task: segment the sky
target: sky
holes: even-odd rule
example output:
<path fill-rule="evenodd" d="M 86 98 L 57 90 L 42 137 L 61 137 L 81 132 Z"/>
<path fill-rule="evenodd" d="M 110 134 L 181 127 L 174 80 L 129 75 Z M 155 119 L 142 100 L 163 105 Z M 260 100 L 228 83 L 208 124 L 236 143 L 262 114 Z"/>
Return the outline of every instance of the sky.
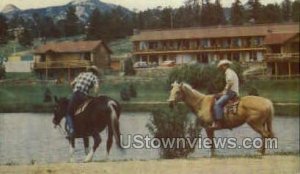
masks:
<path fill-rule="evenodd" d="M 145 10 L 149 8 L 154 8 L 158 6 L 165 7 L 170 7 L 168 6 L 175 8 L 179 7 L 183 4 L 185 0 L 100 0 L 103 2 L 111 3 L 123 6 L 131 10 L 136 9 L 137 9 L 137 11 Z M 13 4 L 17 6 L 18 8 L 22 9 L 39 8 L 51 6 L 55 6 L 64 5 L 71 1 L 72 0 L 0 0 L 0 11 L 8 4 Z M 225 7 L 230 7 L 233 1 L 235 0 L 221 0 L 222 5 Z M 273 3 L 276 2 L 280 3 L 284 0 L 261 0 L 259 1 L 263 4 Z M 249 0 L 240 0 L 243 4 Z M 214 2 L 214 0 L 211 1 Z"/>

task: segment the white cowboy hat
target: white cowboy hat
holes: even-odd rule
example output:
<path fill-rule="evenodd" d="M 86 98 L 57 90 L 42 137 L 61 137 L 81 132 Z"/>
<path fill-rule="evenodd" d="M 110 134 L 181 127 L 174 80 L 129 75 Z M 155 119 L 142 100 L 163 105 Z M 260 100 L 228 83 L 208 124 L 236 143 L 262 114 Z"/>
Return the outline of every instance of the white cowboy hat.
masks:
<path fill-rule="evenodd" d="M 232 62 L 226 59 L 222 60 L 219 62 L 217 66 L 218 68 L 223 65 L 228 64 L 232 64 Z"/>

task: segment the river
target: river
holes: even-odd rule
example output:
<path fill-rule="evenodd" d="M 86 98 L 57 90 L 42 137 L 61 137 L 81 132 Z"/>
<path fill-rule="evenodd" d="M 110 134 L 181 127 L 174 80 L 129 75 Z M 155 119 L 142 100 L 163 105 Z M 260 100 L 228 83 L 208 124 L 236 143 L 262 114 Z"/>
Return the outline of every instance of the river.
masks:
<path fill-rule="evenodd" d="M 54 129 L 52 122 L 52 114 L 17 113 L 0 113 L 0 164 L 19 164 L 42 163 L 49 163 L 66 162 L 69 158 L 69 146 L 67 141 L 58 129 Z M 278 141 L 278 148 L 266 150 L 269 154 L 281 152 L 291 153 L 295 153 L 299 152 L 299 117 L 275 117 L 273 121 L 273 130 Z M 122 113 L 120 121 L 121 125 L 121 132 L 125 138 L 129 135 L 137 134 L 145 136 L 150 134 L 146 126 L 152 114 L 148 113 Z M 151 148 L 139 148 L 141 149 L 131 148 L 121 152 L 114 144 L 108 160 L 140 160 L 159 159 L 159 150 Z M 258 137 L 258 134 L 251 129 L 248 125 L 244 124 L 243 126 L 232 130 L 216 131 L 216 137 L 234 137 L 238 140 L 249 137 L 251 138 Z M 227 155 L 231 156 L 238 155 L 250 155 L 255 154 L 256 149 L 227 149 L 217 149 L 217 155 Z M 106 138 L 107 131 L 101 132 L 102 142 L 95 155 L 94 160 L 105 160 Z M 75 161 L 82 161 L 84 158 L 83 142 L 79 138 L 76 142 Z M 198 157 L 209 156 L 209 149 L 198 148 L 189 156 Z M 202 133 L 203 137 L 206 137 L 206 133 Z M 92 145 L 92 138 L 90 138 L 90 144 Z"/>

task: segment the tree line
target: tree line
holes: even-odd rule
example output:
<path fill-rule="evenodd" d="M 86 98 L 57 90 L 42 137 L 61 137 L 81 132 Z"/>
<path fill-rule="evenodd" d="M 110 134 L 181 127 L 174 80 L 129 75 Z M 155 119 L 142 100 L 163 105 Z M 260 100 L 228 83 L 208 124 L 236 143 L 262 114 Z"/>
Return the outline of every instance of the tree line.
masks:
<path fill-rule="evenodd" d="M 74 7 L 69 7 L 66 11 L 66 18 L 56 21 L 52 18 L 48 16 L 42 16 L 38 14 L 33 14 L 31 19 L 23 19 L 20 15 L 15 15 L 11 20 L 7 20 L 4 16 L 0 14 L 0 44 L 4 44 L 10 39 L 15 39 L 12 30 L 21 26 L 23 28 L 22 32 L 18 38 L 19 43 L 25 46 L 32 46 L 33 38 L 57 38 L 81 35 L 86 35 L 86 40 L 94 40 L 101 39 L 105 41 L 110 41 L 114 39 L 125 37 L 132 34 L 133 29 L 164 29 L 188 27 L 223 25 L 233 25 L 256 24 L 270 23 L 295 22 L 299 22 L 300 0 L 290 1 L 292 0 L 283 0 L 280 4 L 272 3 L 264 5 L 258 0 L 249 0 L 243 5 L 240 0 L 235 0 L 232 4 L 230 8 L 224 8 L 219 0 L 212 1 L 210 0 L 186 0 L 182 6 L 178 8 L 173 8 L 169 7 L 163 8 L 159 7 L 138 12 L 135 10 L 131 13 L 126 12 L 120 8 L 116 8 L 108 12 L 103 12 L 96 9 L 92 13 L 87 22 L 80 21 L 76 15 L 76 11 Z"/>

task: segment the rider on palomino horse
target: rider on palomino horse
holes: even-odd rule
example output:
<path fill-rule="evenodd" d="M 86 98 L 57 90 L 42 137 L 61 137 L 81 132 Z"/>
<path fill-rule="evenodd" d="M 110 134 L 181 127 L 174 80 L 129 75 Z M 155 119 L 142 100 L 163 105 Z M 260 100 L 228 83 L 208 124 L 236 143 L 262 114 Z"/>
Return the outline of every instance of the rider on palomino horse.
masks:
<path fill-rule="evenodd" d="M 215 102 L 214 109 L 215 123 L 211 126 L 214 128 L 219 128 L 221 127 L 224 113 L 223 112 L 223 108 L 228 101 L 238 96 L 239 96 L 239 80 L 237 74 L 228 66 L 233 63 L 226 59 L 220 61 L 217 66 L 219 68 L 223 71 L 225 72 L 226 85 L 222 93 L 220 95 L 222 96 Z"/>
<path fill-rule="evenodd" d="M 68 134 L 67 139 L 71 139 L 74 138 L 74 128 L 73 119 L 76 108 L 85 101 L 91 88 L 94 88 L 94 92 L 97 93 L 99 88 L 99 84 L 98 82 L 99 80 L 97 76 L 99 73 L 99 69 L 95 66 L 94 65 L 87 68 L 87 72 L 83 72 L 78 75 L 71 83 L 71 85 L 73 88 L 73 93 L 70 99 L 70 101 L 67 108 L 67 114 L 66 119 Z"/>

